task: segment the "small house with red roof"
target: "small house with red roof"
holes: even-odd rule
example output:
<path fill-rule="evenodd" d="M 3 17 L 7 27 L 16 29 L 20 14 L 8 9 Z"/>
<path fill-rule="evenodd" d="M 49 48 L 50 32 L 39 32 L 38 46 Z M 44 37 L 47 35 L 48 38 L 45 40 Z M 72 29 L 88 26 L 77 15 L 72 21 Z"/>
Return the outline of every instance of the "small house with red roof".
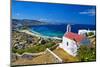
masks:
<path fill-rule="evenodd" d="M 77 50 L 79 48 L 80 45 L 80 42 L 83 40 L 84 40 L 84 36 L 80 35 L 76 33 L 73 33 L 73 32 L 72 33 L 70 28 L 72 27 L 69 26 L 69 27 L 67 27 L 67 32 L 64 35 L 63 37 L 62 43 L 61 42 L 59 46 L 60 48 L 64 49 L 67 53 L 69 53 L 70 55 L 75 56 L 77 55 Z M 70 31 L 69 30 L 70 29 Z M 69 29 L 68 28 L 69 28 Z"/>

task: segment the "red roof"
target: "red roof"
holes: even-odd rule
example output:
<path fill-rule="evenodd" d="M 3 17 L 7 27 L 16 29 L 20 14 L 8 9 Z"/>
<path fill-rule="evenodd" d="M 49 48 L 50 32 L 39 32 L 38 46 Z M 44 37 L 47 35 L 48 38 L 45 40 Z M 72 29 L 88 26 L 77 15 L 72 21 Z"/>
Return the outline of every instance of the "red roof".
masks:
<path fill-rule="evenodd" d="M 79 42 L 84 39 L 84 36 L 74 33 L 70 32 L 67 33 L 63 36 L 76 41 Z"/>

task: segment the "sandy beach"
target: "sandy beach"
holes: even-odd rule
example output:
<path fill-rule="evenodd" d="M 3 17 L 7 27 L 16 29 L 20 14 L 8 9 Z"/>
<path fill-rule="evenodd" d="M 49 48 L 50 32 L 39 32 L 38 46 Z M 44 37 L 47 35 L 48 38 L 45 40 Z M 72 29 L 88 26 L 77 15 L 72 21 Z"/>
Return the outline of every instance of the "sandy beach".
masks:
<path fill-rule="evenodd" d="M 33 31 L 32 32 L 28 30 L 19 30 L 19 32 L 23 32 L 30 35 L 40 37 L 48 39 L 49 38 L 50 39 L 54 39 L 61 40 L 63 39 L 58 37 L 54 37 L 44 36 L 42 35 L 37 32 Z"/>

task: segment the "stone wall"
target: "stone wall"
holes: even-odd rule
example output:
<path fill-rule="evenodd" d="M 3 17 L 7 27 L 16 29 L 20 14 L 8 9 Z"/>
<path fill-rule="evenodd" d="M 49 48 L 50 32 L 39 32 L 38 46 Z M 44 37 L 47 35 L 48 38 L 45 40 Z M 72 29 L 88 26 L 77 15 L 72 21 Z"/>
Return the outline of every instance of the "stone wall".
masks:
<path fill-rule="evenodd" d="M 45 52 L 47 53 L 45 54 L 51 55 L 52 59 L 52 62 L 55 63 L 62 63 L 63 62 L 62 59 L 57 56 L 57 55 L 47 48 Z"/>

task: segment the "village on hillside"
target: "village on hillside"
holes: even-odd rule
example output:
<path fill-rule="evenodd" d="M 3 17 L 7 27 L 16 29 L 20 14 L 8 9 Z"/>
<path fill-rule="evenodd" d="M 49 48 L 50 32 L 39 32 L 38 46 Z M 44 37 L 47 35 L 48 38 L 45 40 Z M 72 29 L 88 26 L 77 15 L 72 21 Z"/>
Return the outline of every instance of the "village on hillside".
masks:
<path fill-rule="evenodd" d="M 66 27 L 66 31 L 62 38 L 61 39 L 57 38 L 52 38 L 44 36 L 39 35 L 35 33 L 33 33 L 27 29 L 23 29 L 19 30 L 17 29 L 12 30 L 12 52 L 11 54 L 12 58 L 11 63 L 12 61 L 12 65 L 22 65 L 39 64 L 44 64 L 61 63 L 78 62 L 82 62 L 95 61 L 96 59 L 96 37 L 95 30 L 91 30 L 81 29 L 77 32 L 79 33 L 73 33 L 71 30 L 71 26 L 69 23 Z"/>

